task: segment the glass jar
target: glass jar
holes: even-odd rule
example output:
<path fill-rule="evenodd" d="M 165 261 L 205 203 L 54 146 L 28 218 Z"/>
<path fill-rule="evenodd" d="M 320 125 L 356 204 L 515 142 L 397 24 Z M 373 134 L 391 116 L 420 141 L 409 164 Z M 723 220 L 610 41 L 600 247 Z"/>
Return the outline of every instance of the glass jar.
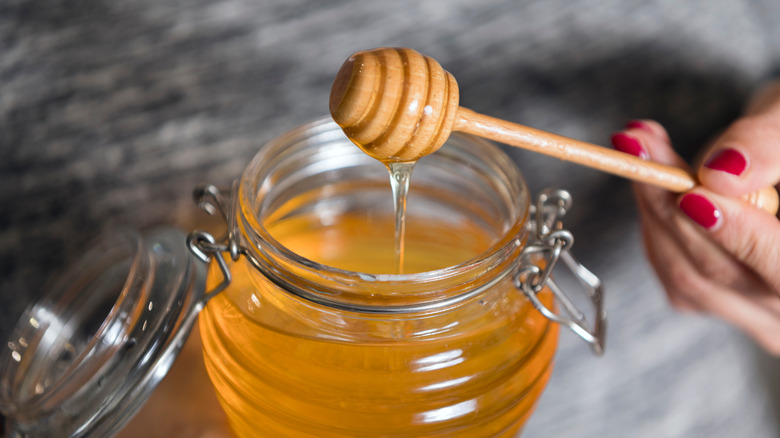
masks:
<path fill-rule="evenodd" d="M 420 161 L 413 175 L 407 210 L 405 274 L 394 274 L 393 208 L 387 172 L 382 165 L 353 146 L 333 122 L 324 119 L 291 131 L 263 146 L 230 191 L 220 191 L 211 185 L 196 190 L 196 199 L 205 210 L 220 211 L 227 221 L 227 237 L 219 243 L 208 233 L 161 229 L 142 234 L 127 230 L 102 239 L 27 309 L 0 353 L 0 410 L 7 418 L 6 435 L 13 438 L 44 436 L 112 436 L 136 413 L 173 363 L 195 321 L 199 321 L 206 367 L 236 436 L 356 437 L 361 436 L 514 436 L 528 418 L 551 373 L 559 324 L 570 328 L 601 352 L 605 325 L 600 281 L 571 256 L 572 237 L 560 224 L 571 200 L 565 192 L 545 191 L 531 204 L 525 183 L 512 162 L 493 145 L 472 136 L 453 135 L 444 148 Z M 597 307 L 592 328 L 551 276 L 561 260 Z"/>
<path fill-rule="evenodd" d="M 440 151 L 420 160 L 413 174 L 407 209 L 406 274 L 389 274 L 393 267 L 393 206 L 386 168 L 351 144 L 333 122 L 323 120 L 292 131 L 266 144 L 247 167 L 240 180 L 230 218 L 234 260 L 227 264 L 232 276 L 231 284 L 208 303 L 199 320 L 207 369 L 236 436 L 354 437 L 359 436 L 430 437 L 515 436 L 531 413 L 551 373 L 559 326 L 533 307 L 554 308 L 552 291 L 538 286 L 532 302 L 525 293 L 517 263 L 528 244 L 530 204 L 528 190 L 517 168 L 497 147 L 474 137 L 455 134 Z M 212 288 L 221 281 L 223 273 L 213 265 L 210 280 Z M 524 276 L 540 279 L 540 269 Z M 529 264 L 536 268 L 546 263 L 537 259 Z"/>

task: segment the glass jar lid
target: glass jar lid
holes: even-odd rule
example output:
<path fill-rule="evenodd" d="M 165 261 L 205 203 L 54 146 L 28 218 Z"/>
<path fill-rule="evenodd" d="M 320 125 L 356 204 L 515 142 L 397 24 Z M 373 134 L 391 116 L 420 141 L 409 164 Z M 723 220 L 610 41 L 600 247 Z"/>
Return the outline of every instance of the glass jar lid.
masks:
<path fill-rule="evenodd" d="M 188 250 L 186 236 L 178 229 L 160 229 L 142 235 L 133 231 L 122 231 L 99 239 L 86 254 L 49 285 L 40 299 L 29 306 L 15 327 L 0 356 L 0 409 L 7 418 L 8 437 L 45 436 L 110 436 L 120 429 L 138 410 L 165 375 L 182 347 L 204 302 L 206 266 Z"/>

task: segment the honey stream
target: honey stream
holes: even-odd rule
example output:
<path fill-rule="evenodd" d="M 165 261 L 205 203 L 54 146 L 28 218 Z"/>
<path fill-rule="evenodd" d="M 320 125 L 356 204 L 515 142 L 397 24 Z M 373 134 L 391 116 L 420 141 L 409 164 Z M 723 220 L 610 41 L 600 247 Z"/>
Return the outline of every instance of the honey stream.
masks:
<path fill-rule="evenodd" d="M 413 169 L 417 161 L 410 161 L 408 162 L 386 162 L 385 164 L 389 172 L 391 188 L 392 192 L 395 218 L 394 223 L 394 247 L 396 259 L 396 274 L 404 274 L 406 215 L 406 208 L 411 177 Z"/>

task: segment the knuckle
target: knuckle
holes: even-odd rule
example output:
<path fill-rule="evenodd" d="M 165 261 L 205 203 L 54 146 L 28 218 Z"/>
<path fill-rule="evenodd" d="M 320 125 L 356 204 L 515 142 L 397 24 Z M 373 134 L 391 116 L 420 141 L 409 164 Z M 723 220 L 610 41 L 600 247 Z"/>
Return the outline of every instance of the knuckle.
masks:
<path fill-rule="evenodd" d="M 669 277 L 671 282 L 675 287 L 676 289 L 685 290 L 689 289 L 696 283 L 693 278 L 693 274 L 690 270 L 677 266 L 671 266 L 669 270 Z"/>
<path fill-rule="evenodd" d="M 698 278 L 705 279 L 711 284 L 718 284 L 727 285 L 733 283 L 734 279 L 741 275 L 732 258 L 726 255 L 726 252 L 714 245 L 701 246 L 704 248 L 696 248 L 695 258 L 695 262 Z"/>
<path fill-rule="evenodd" d="M 680 312 L 699 312 L 700 308 L 687 299 L 682 296 L 678 293 L 668 292 L 667 294 L 670 305 L 676 310 Z"/>
<path fill-rule="evenodd" d="M 753 133 L 759 130 L 766 129 L 765 125 L 766 125 L 765 117 L 757 114 L 748 116 L 742 117 L 733 122 L 729 128 L 729 131 L 737 133 Z"/>
<path fill-rule="evenodd" d="M 776 290 L 780 290 L 780 278 L 776 275 L 767 275 L 767 273 L 776 272 L 776 267 L 780 265 L 780 248 L 774 245 L 769 245 L 758 236 L 747 234 L 740 236 L 735 236 L 731 246 L 734 257 L 749 268 L 758 273 Z"/>
<path fill-rule="evenodd" d="M 762 259 L 761 252 L 756 242 L 752 239 L 738 239 L 735 244 L 734 249 L 734 255 L 740 260 L 749 265 L 754 265 Z"/>
<path fill-rule="evenodd" d="M 668 268 L 667 288 L 670 296 L 677 295 L 682 299 L 675 297 L 671 304 L 676 306 L 675 301 L 682 301 L 683 298 L 690 303 L 691 301 L 695 303 L 699 301 L 705 293 L 705 289 L 700 278 L 698 273 L 675 264 Z"/>
<path fill-rule="evenodd" d="M 778 121 L 769 114 L 764 113 L 760 113 L 743 117 L 733 122 L 722 140 L 739 143 L 743 147 L 749 147 L 753 144 L 764 144 L 767 139 L 777 138 L 780 133 L 780 128 L 776 127 Z M 757 139 L 755 138 L 764 139 L 765 142 L 744 144 L 747 139 Z"/>

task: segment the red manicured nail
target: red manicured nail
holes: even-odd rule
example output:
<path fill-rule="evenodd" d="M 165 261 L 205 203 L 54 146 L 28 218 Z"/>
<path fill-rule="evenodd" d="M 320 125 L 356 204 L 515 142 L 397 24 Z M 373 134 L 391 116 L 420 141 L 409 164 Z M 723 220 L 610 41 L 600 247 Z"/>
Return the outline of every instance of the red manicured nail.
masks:
<path fill-rule="evenodd" d="M 635 138 L 627 134 L 621 132 L 613 135 L 611 139 L 613 146 L 616 150 L 636 156 L 645 159 L 649 158 L 649 156 L 640 142 Z"/>
<path fill-rule="evenodd" d="M 718 225 L 722 216 L 721 212 L 704 196 L 694 193 L 688 193 L 681 198 L 679 202 L 679 206 L 683 212 L 691 218 L 694 222 L 707 229 L 712 229 Z"/>
<path fill-rule="evenodd" d="M 706 162 L 704 166 L 710 169 L 722 171 L 738 176 L 742 174 L 747 167 L 747 160 L 741 153 L 733 149 L 723 149 L 712 155 Z"/>
<path fill-rule="evenodd" d="M 653 134 L 655 134 L 655 131 L 646 123 L 640 120 L 633 120 L 628 122 L 625 126 L 625 127 L 631 129 L 629 128 L 641 129 Z"/>

